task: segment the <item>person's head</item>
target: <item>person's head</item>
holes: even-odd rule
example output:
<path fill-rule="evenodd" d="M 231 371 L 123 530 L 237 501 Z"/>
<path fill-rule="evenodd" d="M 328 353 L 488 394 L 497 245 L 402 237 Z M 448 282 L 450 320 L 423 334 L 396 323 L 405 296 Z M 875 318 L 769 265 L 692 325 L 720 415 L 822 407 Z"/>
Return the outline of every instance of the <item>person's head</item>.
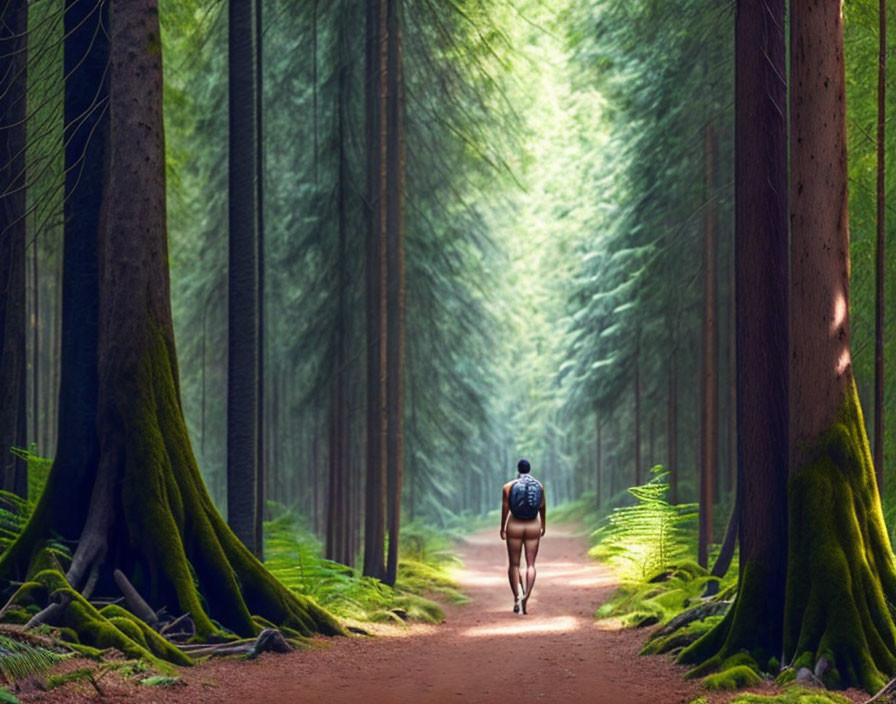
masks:
<path fill-rule="evenodd" d="M 530 465 L 529 461 L 525 459 L 521 459 L 518 463 L 518 469 L 519 473 L 530 473 Z"/>

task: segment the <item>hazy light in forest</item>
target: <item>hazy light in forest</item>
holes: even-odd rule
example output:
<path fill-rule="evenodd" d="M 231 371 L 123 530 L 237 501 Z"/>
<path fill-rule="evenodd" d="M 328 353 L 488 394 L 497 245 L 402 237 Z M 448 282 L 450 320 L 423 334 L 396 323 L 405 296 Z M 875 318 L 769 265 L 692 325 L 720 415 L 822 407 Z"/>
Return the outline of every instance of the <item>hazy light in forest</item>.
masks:
<path fill-rule="evenodd" d="M 835 299 L 833 321 L 830 330 L 831 334 L 835 334 L 845 320 L 847 310 L 845 297 L 841 291 L 837 295 Z"/>
<path fill-rule="evenodd" d="M 573 616 L 560 616 L 542 621 L 529 621 L 523 622 L 521 618 L 516 622 L 508 625 L 475 627 L 464 631 L 463 635 L 470 637 L 481 637 L 499 635 L 518 635 L 530 633 L 563 632 L 569 632 L 581 628 L 581 620 Z"/>

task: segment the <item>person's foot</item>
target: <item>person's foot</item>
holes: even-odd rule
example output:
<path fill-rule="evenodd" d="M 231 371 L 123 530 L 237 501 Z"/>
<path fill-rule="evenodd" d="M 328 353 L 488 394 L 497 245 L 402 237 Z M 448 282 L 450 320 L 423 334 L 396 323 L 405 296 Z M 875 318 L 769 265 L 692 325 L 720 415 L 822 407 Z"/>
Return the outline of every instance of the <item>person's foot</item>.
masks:
<path fill-rule="evenodd" d="M 528 594 L 525 594 L 520 601 L 521 608 L 523 616 L 527 614 L 527 608 Z"/>
<path fill-rule="evenodd" d="M 516 596 L 515 598 L 515 602 L 513 607 L 513 611 L 514 613 L 518 613 L 520 612 L 521 604 L 521 600 L 520 596 Z"/>

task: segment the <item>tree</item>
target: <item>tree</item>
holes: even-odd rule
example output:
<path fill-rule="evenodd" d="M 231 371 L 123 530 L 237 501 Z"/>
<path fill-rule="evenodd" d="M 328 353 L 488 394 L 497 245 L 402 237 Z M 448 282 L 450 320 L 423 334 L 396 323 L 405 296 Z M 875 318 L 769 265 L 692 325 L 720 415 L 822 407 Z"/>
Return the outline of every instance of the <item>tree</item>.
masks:
<path fill-rule="evenodd" d="M 886 142 L 886 66 L 887 62 L 886 29 L 887 21 L 885 0 L 880 0 L 878 12 L 879 19 L 878 81 L 877 88 L 878 107 L 877 126 L 877 180 L 876 209 L 875 334 L 874 409 L 874 448 L 873 457 L 879 493 L 883 492 L 884 472 L 884 301 L 885 288 L 886 180 L 885 162 Z"/>
<path fill-rule="evenodd" d="M 715 161 L 715 134 L 711 122 L 704 127 L 705 152 L 704 157 L 707 200 L 704 219 L 703 273 L 704 277 L 704 301 L 702 339 L 701 424 L 700 507 L 698 553 L 698 565 L 708 567 L 708 546 L 713 540 L 713 519 L 714 487 L 718 472 L 718 386 L 717 363 L 717 243 L 715 205 L 716 172 Z"/>
<path fill-rule="evenodd" d="M 228 523 L 243 543 L 257 553 L 260 546 L 256 541 L 256 507 L 258 452 L 258 374 L 259 370 L 258 323 L 258 160 L 256 110 L 257 54 L 254 4 L 250 2 L 231 0 L 229 4 L 229 212 L 227 441 L 227 483 Z"/>
<path fill-rule="evenodd" d="M 56 464 L 38 506 L 24 533 L 0 560 L 0 575 L 20 579 L 29 569 L 34 578 L 12 600 L 53 600 L 41 618 L 56 618 L 79 633 L 82 642 L 104 647 L 112 645 L 133 656 L 190 661 L 145 629 L 152 653 L 119 628 L 120 612 L 97 613 L 83 598 L 111 589 L 113 570 L 120 570 L 151 605 L 176 604 L 193 619 L 199 638 L 230 638 L 212 619 L 240 636 L 252 636 L 261 629 L 254 614 L 304 634 L 343 632 L 338 623 L 315 603 L 293 593 L 277 581 L 229 529 L 212 504 L 200 477 L 182 414 L 171 314 L 166 223 L 162 73 L 157 5 L 154 0 L 113 0 L 109 5 L 109 162 L 103 183 L 102 224 L 98 237 L 99 327 L 96 364 L 98 457 L 81 476 L 60 473 Z M 70 539 L 72 526 L 83 526 L 72 559 L 43 545 L 56 531 Z M 83 480 L 88 486 L 89 502 L 72 501 Z"/>
<path fill-rule="evenodd" d="M 790 195 L 791 229 L 791 390 L 787 584 L 784 610 L 783 647 L 785 661 L 810 665 L 829 686 L 859 685 L 870 691 L 880 689 L 896 670 L 896 632 L 889 606 L 896 597 L 896 569 L 886 528 L 852 367 L 849 330 L 849 244 L 847 192 L 843 23 L 840 3 L 815 3 L 799 0 L 791 5 L 791 172 Z"/>
<path fill-rule="evenodd" d="M 26 204 L 25 189 L 27 54 L 28 9 L 26 0 L 10 0 L 0 12 L 0 136 L 0 200 L 0 487 L 22 496 L 27 495 L 27 470 L 24 460 L 11 452 L 12 447 L 26 447 L 26 275 Z"/>
<path fill-rule="evenodd" d="M 404 402 L 405 311 L 406 307 L 404 242 L 405 238 L 404 190 L 405 153 L 403 71 L 402 63 L 401 0 L 388 0 L 387 19 L 388 44 L 387 49 L 387 148 L 386 159 L 387 181 L 387 228 L 386 239 L 387 289 L 386 293 L 387 319 L 386 365 L 387 373 L 386 402 L 387 409 L 386 494 L 388 541 L 388 549 L 384 579 L 387 584 L 394 585 L 397 575 L 404 452 L 403 426 Z"/>
<path fill-rule="evenodd" d="M 788 288 L 787 138 L 784 107 L 787 97 L 784 24 L 786 7 L 783 0 L 758 4 L 744 0 L 737 4 L 735 27 L 735 191 L 736 197 L 735 264 L 737 391 L 738 492 L 742 519 L 739 523 L 740 577 L 737 597 L 722 623 L 681 655 L 684 662 L 704 661 L 703 670 L 717 667 L 726 657 L 745 649 L 760 661 L 779 655 L 781 642 L 786 560 L 786 545 L 788 414 Z"/>
<path fill-rule="evenodd" d="M 385 571 L 384 557 L 387 445 L 386 296 L 387 261 L 386 256 L 387 219 L 387 130 L 386 107 L 387 85 L 387 0 L 368 0 L 366 22 L 366 98 L 367 210 L 366 291 L 367 369 L 367 434 L 364 575 L 383 579 Z"/>

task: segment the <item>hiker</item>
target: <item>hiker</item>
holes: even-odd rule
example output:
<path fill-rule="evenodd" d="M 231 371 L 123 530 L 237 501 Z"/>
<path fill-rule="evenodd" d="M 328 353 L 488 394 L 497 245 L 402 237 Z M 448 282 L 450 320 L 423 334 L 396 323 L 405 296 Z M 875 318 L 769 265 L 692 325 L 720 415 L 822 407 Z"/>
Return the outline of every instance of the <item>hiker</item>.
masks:
<path fill-rule="evenodd" d="M 519 477 L 503 486 L 503 494 L 500 538 L 506 540 L 509 560 L 508 576 L 514 597 L 513 613 L 527 613 L 527 603 L 535 583 L 536 573 L 535 562 L 538 550 L 540 538 L 545 532 L 545 500 L 543 486 L 530 475 L 530 463 L 525 459 L 521 459 L 518 464 Z M 521 549 L 525 546 L 527 564 L 525 589 L 521 591 L 522 587 L 520 569 Z"/>

